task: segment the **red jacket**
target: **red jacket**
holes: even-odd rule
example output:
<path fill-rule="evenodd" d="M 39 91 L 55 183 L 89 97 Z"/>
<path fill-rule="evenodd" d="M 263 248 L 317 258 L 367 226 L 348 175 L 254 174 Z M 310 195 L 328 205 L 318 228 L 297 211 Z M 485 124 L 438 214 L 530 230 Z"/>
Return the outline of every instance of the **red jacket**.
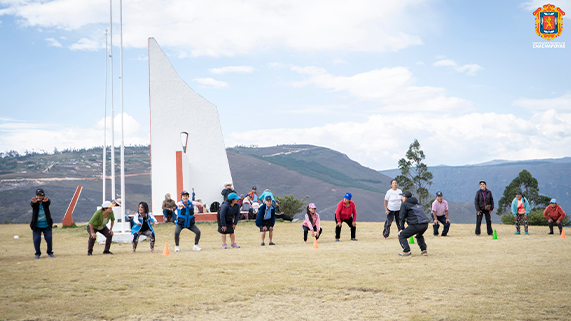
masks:
<path fill-rule="evenodd" d="M 353 222 L 356 222 L 357 213 L 355 205 L 353 201 L 350 201 L 350 202 L 349 206 L 345 206 L 344 200 L 341 200 L 338 205 L 336 211 L 336 218 L 337 222 L 351 218 L 352 215 L 353 217 Z"/>
<path fill-rule="evenodd" d="M 551 205 L 548 205 L 544 212 L 544 216 L 547 220 L 551 219 L 555 221 L 561 221 L 565 218 L 566 214 L 562 209 L 559 204 L 555 204 L 557 205 L 553 209 Z"/>

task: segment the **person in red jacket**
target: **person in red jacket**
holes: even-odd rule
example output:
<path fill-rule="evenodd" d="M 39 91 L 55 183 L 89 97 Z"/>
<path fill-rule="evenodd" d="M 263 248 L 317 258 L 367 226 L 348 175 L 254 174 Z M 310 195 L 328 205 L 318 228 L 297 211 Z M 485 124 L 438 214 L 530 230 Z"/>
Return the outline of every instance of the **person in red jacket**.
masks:
<path fill-rule="evenodd" d="M 352 197 L 351 193 L 346 193 L 343 200 L 339 202 L 336 210 L 335 221 L 336 223 L 335 238 L 338 243 L 340 236 L 342 223 L 345 222 L 351 229 L 351 241 L 358 241 L 355 237 L 356 231 L 356 221 L 357 213 L 356 209 L 355 204 L 351 199 Z"/>
<path fill-rule="evenodd" d="M 544 217 L 548 220 L 548 224 L 550 231 L 548 234 L 554 234 L 553 229 L 553 222 L 555 221 L 558 226 L 561 235 L 562 229 L 562 222 L 566 215 L 562 208 L 557 203 L 556 199 L 551 199 L 550 203 L 547 207 L 544 212 Z"/>

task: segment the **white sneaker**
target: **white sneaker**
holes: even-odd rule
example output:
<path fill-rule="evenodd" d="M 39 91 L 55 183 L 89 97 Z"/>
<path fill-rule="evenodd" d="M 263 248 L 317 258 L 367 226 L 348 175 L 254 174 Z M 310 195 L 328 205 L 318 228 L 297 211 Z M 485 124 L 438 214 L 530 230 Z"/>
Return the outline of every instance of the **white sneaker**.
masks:
<path fill-rule="evenodd" d="M 179 246 L 175 246 L 175 252 L 179 252 L 180 251 Z"/>
<path fill-rule="evenodd" d="M 292 223 L 294 223 L 300 220 L 296 218 L 295 217 L 292 221 Z"/>
<path fill-rule="evenodd" d="M 201 249 L 198 245 L 194 245 L 193 248 L 194 251 L 201 251 Z"/>

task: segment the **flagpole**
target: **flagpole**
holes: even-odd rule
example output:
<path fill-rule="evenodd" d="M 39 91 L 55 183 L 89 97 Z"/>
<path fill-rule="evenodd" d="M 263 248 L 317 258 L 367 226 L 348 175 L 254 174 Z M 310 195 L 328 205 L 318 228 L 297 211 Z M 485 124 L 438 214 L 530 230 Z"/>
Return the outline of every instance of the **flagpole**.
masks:
<path fill-rule="evenodd" d="M 108 38 L 107 34 L 108 30 L 106 28 L 105 33 L 106 38 L 105 63 L 105 78 L 104 111 L 104 135 L 103 154 L 103 158 L 102 171 L 103 169 L 102 178 L 103 185 L 102 194 L 103 202 L 105 202 L 106 194 L 106 154 L 107 156 L 106 147 L 106 117 L 107 95 L 107 82 L 108 60 Z"/>
<path fill-rule="evenodd" d="M 120 151 L 121 173 L 121 212 L 122 232 L 125 231 L 125 208 L 126 204 L 125 191 L 125 183 L 124 160 L 124 120 L 123 97 L 123 44 L 122 21 L 122 0 L 120 0 L 120 32 L 121 36 L 120 47 L 120 89 L 121 111 L 121 147 Z"/>
<path fill-rule="evenodd" d="M 110 0 L 110 75 L 111 83 L 110 81 L 111 87 L 111 185 L 111 198 L 113 201 L 116 197 L 115 174 L 115 155 L 114 132 L 114 119 L 113 96 L 113 52 L 112 47 L 113 49 L 112 38 L 112 0 Z"/>

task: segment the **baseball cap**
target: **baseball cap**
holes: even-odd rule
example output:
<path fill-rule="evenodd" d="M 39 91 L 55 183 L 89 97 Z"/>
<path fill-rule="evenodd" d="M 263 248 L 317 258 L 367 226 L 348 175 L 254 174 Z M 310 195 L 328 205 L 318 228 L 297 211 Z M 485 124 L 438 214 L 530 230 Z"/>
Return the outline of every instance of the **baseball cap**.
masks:
<path fill-rule="evenodd" d="M 268 200 L 272 200 L 272 197 L 270 196 L 266 196 L 265 198 L 266 202 Z"/>
<path fill-rule="evenodd" d="M 252 187 L 253 190 L 257 190 L 257 187 L 255 186 Z"/>
<path fill-rule="evenodd" d="M 440 191 L 439 190 L 436 194 L 436 196 L 443 196 L 442 192 Z"/>
<path fill-rule="evenodd" d="M 347 193 L 344 195 L 344 199 L 345 198 L 349 200 L 351 200 L 352 196 L 352 194 L 351 193 Z"/>
<path fill-rule="evenodd" d="M 552 199 L 551 198 L 550 203 L 557 203 L 556 199 Z"/>
<path fill-rule="evenodd" d="M 188 191 L 184 190 L 181 192 L 181 196 L 184 195 L 190 195 Z"/>
<path fill-rule="evenodd" d="M 479 183 L 479 184 L 483 183 L 487 185 L 487 183 L 483 180 L 482 179 Z"/>
<path fill-rule="evenodd" d="M 407 198 L 408 198 L 412 197 L 412 193 L 409 191 L 405 191 L 402 193 L 399 194 L 403 196 Z"/>
<path fill-rule="evenodd" d="M 43 190 L 44 189 L 39 188 L 41 189 L 37 189 L 36 191 L 36 195 L 46 196 L 45 195 L 45 194 Z"/>
<path fill-rule="evenodd" d="M 106 201 L 102 203 L 101 207 L 104 208 L 109 208 L 114 206 L 114 204 L 113 203 L 109 201 Z"/>
<path fill-rule="evenodd" d="M 310 203 L 308 206 L 308 208 L 312 209 L 316 209 L 316 205 L 314 203 Z"/>
<path fill-rule="evenodd" d="M 232 193 L 228 194 L 228 199 L 231 200 L 235 199 L 239 199 L 238 195 L 235 193 Z"/>

